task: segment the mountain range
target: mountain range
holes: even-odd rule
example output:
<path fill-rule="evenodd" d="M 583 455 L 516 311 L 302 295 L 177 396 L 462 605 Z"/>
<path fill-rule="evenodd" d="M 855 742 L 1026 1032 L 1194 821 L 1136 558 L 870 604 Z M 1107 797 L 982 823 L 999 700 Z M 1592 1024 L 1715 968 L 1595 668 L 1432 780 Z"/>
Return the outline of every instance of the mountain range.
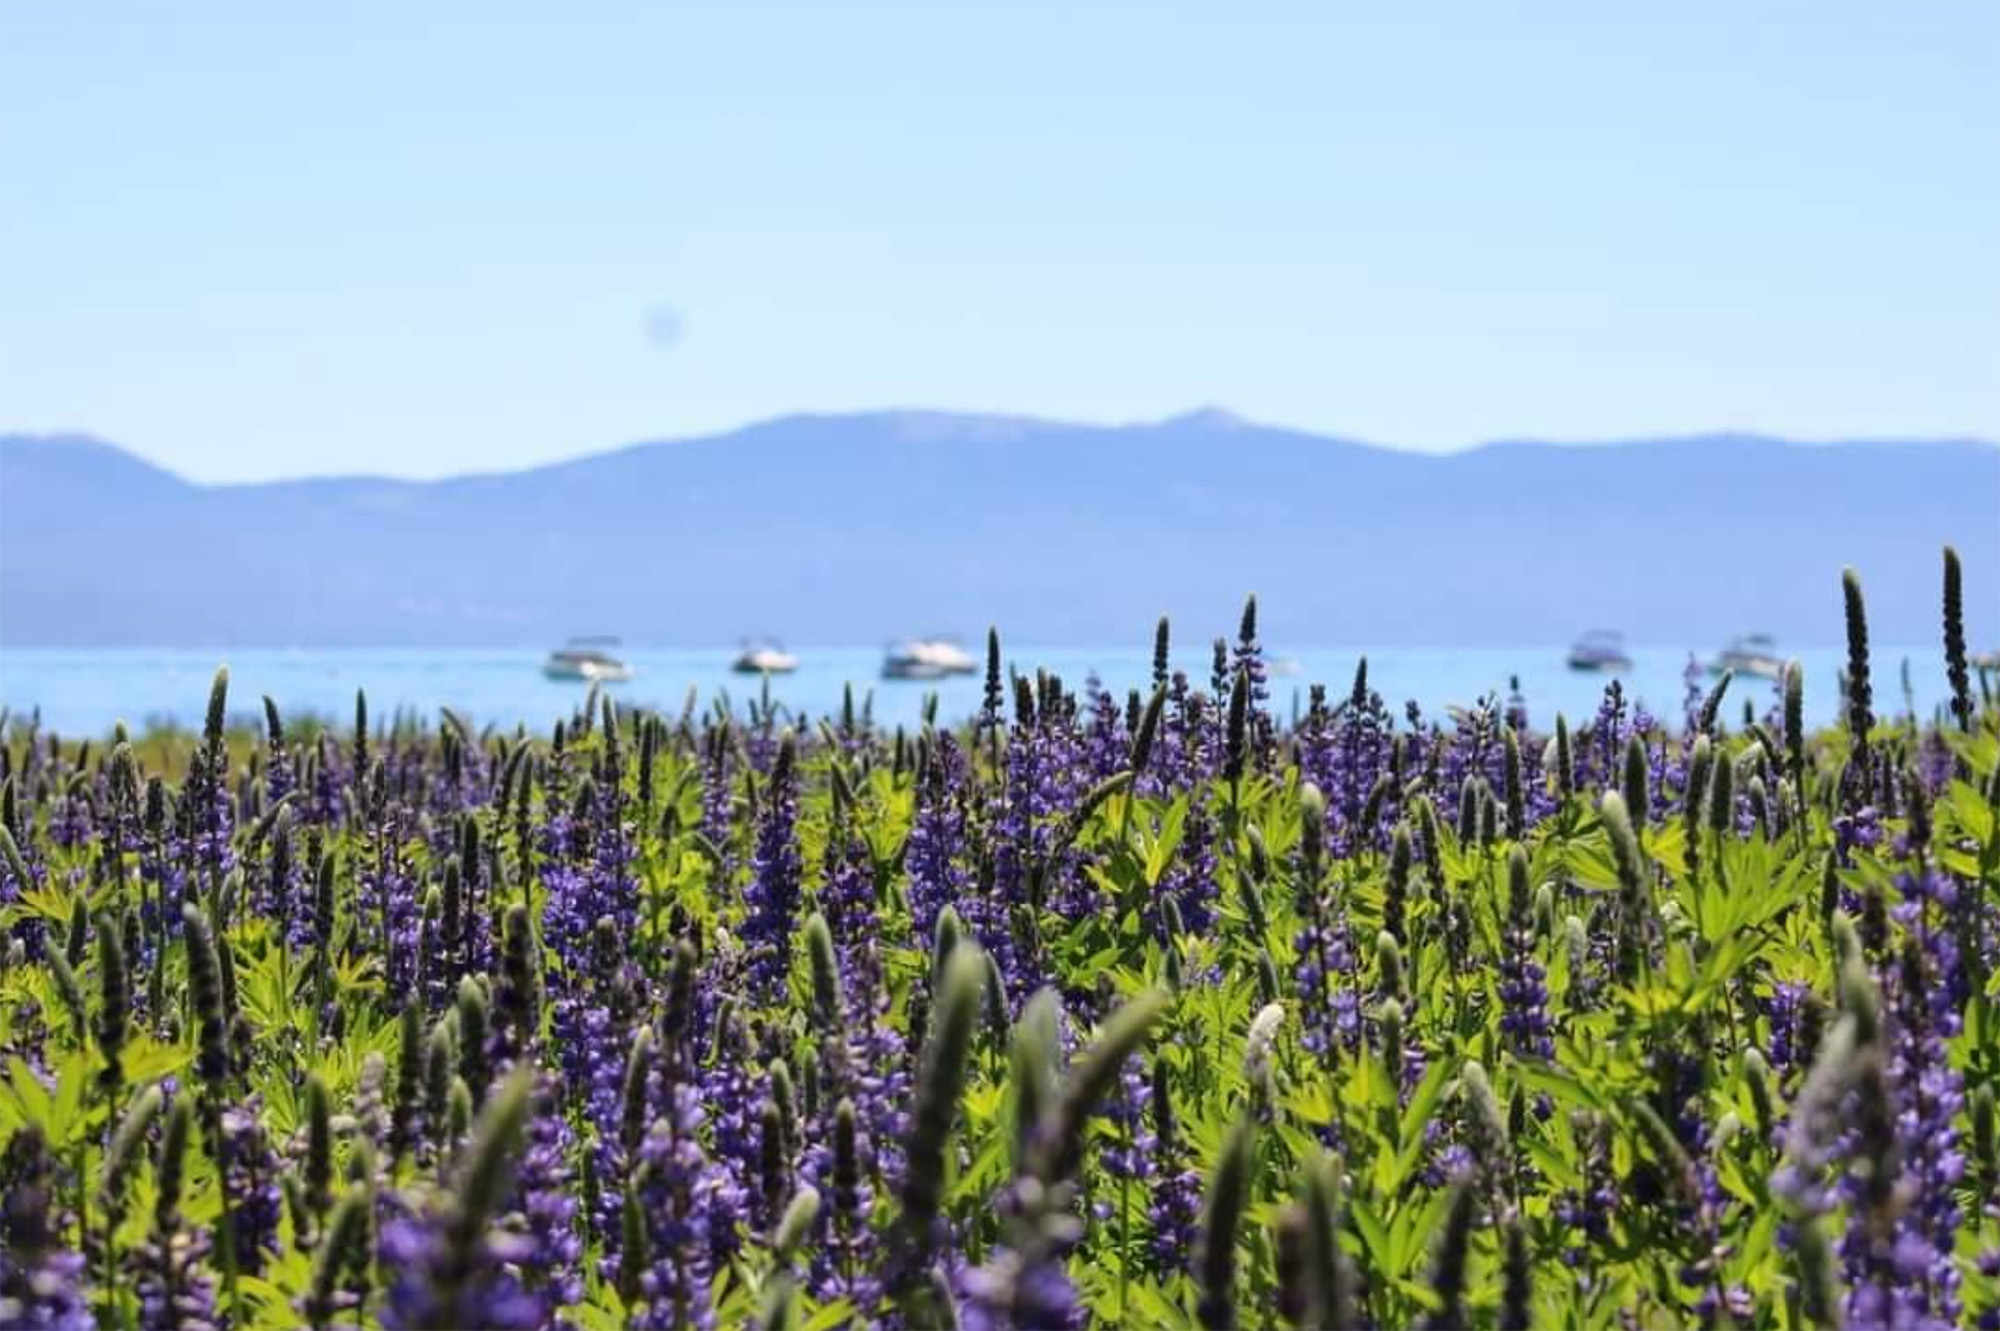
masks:
<path fill-rule="evenodd" d="M 1802 643 L 1839 640 L 1842 565 L 1860 569 L 1879 641 L 1928 642 L 1936 635 L 1940 545 L 1955 542 L 1966 560 L 1968 614 L 1982 643 L 2000 631 L 2000 446 L 1968 440 L 1801 443 L 1741 434 L 1587 445 L 1500 441 L 1449 454 L 1416 453 L 1252 423 L 1212 409 L 1123 428 L 932 411 L 790 416 L 703 438 L 645 443 L 536 469 L 423 482 L 353 477 L 226 485 L 193 484 L 115 445 L 83 436 L 0 436 L 0 646 L 459 646 L 545 644 L 588 631 L 655 645 L 723 645 L 756 630 L 808 644 L 863 644 L 910 632 L 980 633 L 992 622 L 1021 644 L 1145 643 L 1158 614 L 1172 614 L 1186 642 L 1232 630 L 1244 593 L 1259 593 L 1267 641 L 1299 644 L 1488 645 L 1561 643 L 1588 626 L 1621 627 L 1634 642 L 1705 645 L 1750 628 Z"/>

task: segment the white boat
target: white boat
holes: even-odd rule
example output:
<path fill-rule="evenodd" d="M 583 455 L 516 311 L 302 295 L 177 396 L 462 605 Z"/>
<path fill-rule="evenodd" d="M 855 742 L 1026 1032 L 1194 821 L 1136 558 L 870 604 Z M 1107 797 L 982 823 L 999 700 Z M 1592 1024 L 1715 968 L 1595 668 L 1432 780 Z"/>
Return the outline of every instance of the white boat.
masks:
<path fill-rule="evenodd" d="M 618 639 L 611 637 L 582 637 L 571 639 L 566 646 L 552 652 L 543 666 L 543 672 L 550 680 L 613 683 L 625 681 L 633 678 L 633 668 L 607 650 L 620 645 Z"/>
<path fill-rule="evenodd" d="M 1613 630 L 1595 629 L 1587 632 L 1571 647 L 1566 660 L 1570 670 L 1586 672 L 1617 673 L 1630 671 L 1633 663 L 1623 646 L 1622 635 Z"/>
<path fill-rule="evenodd" d="M 781 643 L 769 638 L 745 639 L 738 655 L 730 665 L 734 673 L 759 675 L 786 674 L 796 671 L 799 663 L 797 657 L 785 651 Z"/>
<path fill-rule="evenodd" d="M 890 645 L 886 651 L 882 672 L 884 679 L 903 680 L 934 680 L 956 675 L 977 674 L 979 664 L 962 645 L 947 637 L 910 639 Z"/>
<path fill-rule="evenodd" d="M 1721 675 L 1726 669 L 1740 676 L 1770 679 L 1776 679 L 1782 674 L 1786 663 L 1778 653 L 1773 639 L 1766 634 L 1754 633 L 1735 638 L 1707 667 L 1709 675 Z"/>

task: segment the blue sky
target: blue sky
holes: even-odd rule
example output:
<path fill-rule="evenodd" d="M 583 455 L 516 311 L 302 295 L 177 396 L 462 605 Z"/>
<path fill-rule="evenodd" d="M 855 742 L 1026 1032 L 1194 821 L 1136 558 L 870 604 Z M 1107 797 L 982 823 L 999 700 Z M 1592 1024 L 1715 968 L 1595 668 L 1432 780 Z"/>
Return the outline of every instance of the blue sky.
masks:
<path fill-rule="evenodd" d="M 1811 438 L 2000 433 L 2000 4 L 1702 3 L 1015 5 L 309 4 L 0 4 L 0 429 L 85 428 L 203 480 L 363 470 L 414 476 L 516 466 L 793 411 L 918 405 L 1119 421 L 1217 402 L 1254 417 L 1427 449 L 1519 434 L 1575 440 L 1740 426 Z"/>

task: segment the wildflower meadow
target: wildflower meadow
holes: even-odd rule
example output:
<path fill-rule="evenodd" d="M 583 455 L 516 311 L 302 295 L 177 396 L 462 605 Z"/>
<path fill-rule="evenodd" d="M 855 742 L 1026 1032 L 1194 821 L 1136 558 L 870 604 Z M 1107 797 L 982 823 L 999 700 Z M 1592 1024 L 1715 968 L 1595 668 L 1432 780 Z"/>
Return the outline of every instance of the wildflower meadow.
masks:
<path fill-rule="evenodd" d="M 1847 572 L 1843 722 L 1809 730 L 1801 674 L 1694 681 L 1679 716 L 1648 715 L 1611 682 L 1594 716 L 1537 715 L 1532 699 L 1494 694 L 1440 716 L 1387 701 L 1361 661 L 1349 685 L 1275 700 L 1251 602 L 1197 679 L 1181 673 L 1163 620 L 1151 688 L 1121 697 L 1011 661 L 993 634 L 978 713 L 886 729 L 854 698 L 832 717 L 797 716 L 770 699 L 642 712 L 593 689 L 547 730 L 480 728 L 463 716 L 291 720 L 271 698 L 252 727 L 219 671 L 202 733 L 59 737 L 11 717 L 0 754 L 0 1318 L 5 1328 L 1055 1328 L 2000 1327 L 2000 676 L 1968 659 L 1959 558 L 1945 551 L 1939 655 L 1951 702 L 1929 717 L 1884 707 L 1873 688 L 1862 581 Z"/>

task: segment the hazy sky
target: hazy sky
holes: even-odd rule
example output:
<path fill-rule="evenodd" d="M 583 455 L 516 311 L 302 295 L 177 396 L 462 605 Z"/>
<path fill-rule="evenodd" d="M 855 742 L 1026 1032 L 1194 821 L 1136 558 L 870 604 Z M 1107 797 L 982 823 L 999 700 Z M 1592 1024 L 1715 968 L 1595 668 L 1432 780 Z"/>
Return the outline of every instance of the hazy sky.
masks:
<path fill-rule="evenodd" d="M 0 4 L 0 429 L 84 428 L 203 480 L 362 470 L 414 475 L 509 467 L 791 411 L 917 405 L 1131 421 L 1216 402 L 1258 418 L 1430 449 L 1504 435 L 1587 438 L 1742 426 L 1808 437 L 2000 433 L 2000 4 L 1987 2 L 1182 5 L 482 4 Z"/>

